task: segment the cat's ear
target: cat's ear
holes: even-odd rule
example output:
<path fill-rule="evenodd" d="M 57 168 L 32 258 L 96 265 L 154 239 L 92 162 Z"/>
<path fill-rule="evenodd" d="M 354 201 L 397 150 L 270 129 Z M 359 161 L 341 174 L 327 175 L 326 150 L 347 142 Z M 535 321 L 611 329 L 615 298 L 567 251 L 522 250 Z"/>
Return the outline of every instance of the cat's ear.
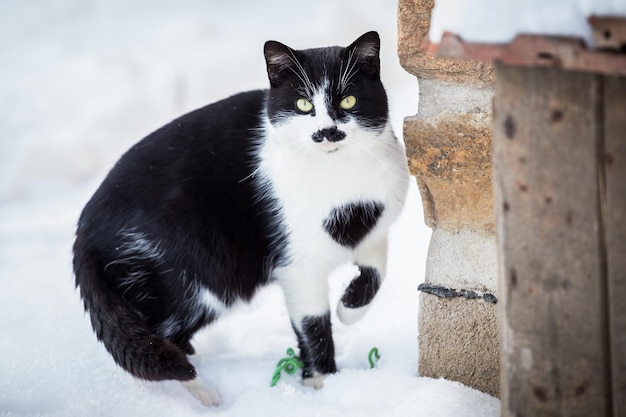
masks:
<path fill-rule="evenodd" d="M 377 32 L 372 31 L 366 33 L 358 38 L 357 40 L 347 47 L 347 50 L 356 57 L 358 62 L 364 66 L 373 76 L 380 76 L 380 60 L 379 56 L 380 48 L 380 38 Z"/>
<path fill-rule="evenodd" d="M 264 48 L 264 53 L 266 61 L 268 76 L 272 87 L 277 86 L 281 79 L 281 72 L 293 65 L 294 55 L 294 51 L 286 45 L 276 41 L 266 41 Z"/>

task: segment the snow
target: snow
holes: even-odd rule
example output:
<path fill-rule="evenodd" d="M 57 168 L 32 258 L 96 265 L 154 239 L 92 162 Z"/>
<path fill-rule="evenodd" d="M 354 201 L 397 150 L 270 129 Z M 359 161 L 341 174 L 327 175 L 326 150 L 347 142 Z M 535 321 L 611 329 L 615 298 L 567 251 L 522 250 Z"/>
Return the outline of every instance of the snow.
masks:
<path fill-rule="evenodd" d="M 457 34 L 467 42 L 488 43 L 508 43 L 518 34 L 525 33 L 582 37 L 589 45 L 593 45 L 591 29 L 586 20 L 592 15 L 605 15 L 626 16 L 626 0 L 535 0 L 513 1 L 491 0 L 436 0 L 432 15 L 429 37 L 432 42 L 439 42 L 443 33 L 447 31 Z"/>
<path fill-rule="evenodd" d="M 416 112 L 417 90 L 415 79 L 401 70 L 396 54 L 396 5 L 385 0 L 322 1 L 302 7 L 288 0 L 224 2 L 195 0 L 31 0 L 19 2 L 0 2 L 0 49 L 2 53 L 0 119 L 0 375 L 0 416 L 117 416 L 194 415 L 253 416 L 287 415 L 310 416 L 498 416 L 499 400 L 454 382 L 417 376 L 417 285 L 424 280 L 424 265 L 430 230 L 424 226 L 417 187 L 412 184 L 406 209 L 393 230 L 388 277 L 366 318 L 350 327 L 333 320 L 339 373 L 328 377 L 322 390 L 303 387 L 296 376 L 283 375 L 276 387 L 269 387 L 274 366 L 296 342 L 278 287 L 268 286 L 249 304 L 243 304 L 194 338 L 197 354 L 192 359 L 202 379 L 221 391 L 223 405 L 207 410 L 176 382 L 155 383 L 136 380 L 117 367 L 96 339 L 73 283 L 70 252 L 78 213 L 120 154 L 144 135 L 182 113 L 241 90 L 267 86 L 262 50 L 265 39 L 276 39 L 297 48 L 350 43 L 367 30 L 378 30 L 383 40 L 383 79 L 389 92 L 395 131 L 400 134 L 403 117 Z M 354 271 L 348 266 L 331 277 L 331 298 L 335 304 Z M 383 355 L 376 369 L 370 371 L 366 355 L 375 345 Z"/>

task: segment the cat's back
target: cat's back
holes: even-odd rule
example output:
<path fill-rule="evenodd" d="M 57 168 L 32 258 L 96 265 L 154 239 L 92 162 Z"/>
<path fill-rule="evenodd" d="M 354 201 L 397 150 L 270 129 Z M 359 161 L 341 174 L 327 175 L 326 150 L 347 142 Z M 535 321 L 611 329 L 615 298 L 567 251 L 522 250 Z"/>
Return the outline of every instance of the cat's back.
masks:
<path fill-rule="evenodd" d="M 263 138 L 259 128 L 265 106 L 266 91 L 257 90 L 238 94 L 183 115 L 145 137 L 125 153 L 112 169 L 85 207 L 79 221 L 79 232 L 96 236 L 104 242 L 129 228 L 158 236 L 166 230 L 182 230 L 185 236 L 193 236 L 199 241 L 211 238 L 203 235 L 218 225 L 224 234 L 237 235 L 246 230 L 255 230 L 264 235 L 263 216 L 258 213 L 267 210 L 255 200 L 256 188 L 254 173 L 258 165 L 256 151 Z M 251 242 L 263 251 L 267 242 Z"/>
<path fill-rule="evenodd" d="M 202 198 L 216 201 L 212 196 L 247 193 L 250 185 L 246 180 L 255 169 L 254 152 L 262 139 L 259 132 L 265 102 L 266 90 L 255 90 L 234 95 L 185 114 L 151 133 L 133 146 L 124 154 L 109 173 L 87 206 L 85 215 L 93 205 L 100 206 L 129 208 L 144 205 L 148 207 L 157 205 L 161 206 L 193 204 L 192 200 Z"/>
<path fill-rule="evenodd" d="M 158 169 L 164 172 L 191 170 L 197 175 L 206 170 L 220 172 L 224 168 L 236 175 L 231 168 L 241 165 L 246 165 L 246 160 L 254 150 L 259 138 L 258 132 L 261 122 L 266 92 L 262 90 L 255 90 L 235 95 L 190 112 L 176 119 L 150 134 L 130 149 L 120 160 L 112 172 L 128 170 L 145 169 L 147 164 L 152 171 Z"/>

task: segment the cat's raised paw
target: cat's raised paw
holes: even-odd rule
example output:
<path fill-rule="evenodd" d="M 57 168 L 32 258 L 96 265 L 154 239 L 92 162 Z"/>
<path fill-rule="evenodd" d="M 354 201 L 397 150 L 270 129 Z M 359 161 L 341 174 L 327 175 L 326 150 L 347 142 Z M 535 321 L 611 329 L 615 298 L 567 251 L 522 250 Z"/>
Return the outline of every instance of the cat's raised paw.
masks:
<path fill-rule="evenodd" d="M 181 381 L 181 383 L 185 389 L 186 389 L 197 399 L 204 405 L 209 407 L 218 406 L 221 404 L 221 399 L 219 394 L 217 390 L 204 384 L 198 377 L 197 377 L 192 380 L 188 381 Z"/>
<path fill-rule="evenodd" d="M 347 325 L 351 325 L 355 323 L 361 319 L 367 312 L 370 306 L 369 304 L 361 307 L 354 308 L 346 307 L 344 303 L 340 300 L 337 306 L 337 315 L 339 319 L 342 323 Z"/>

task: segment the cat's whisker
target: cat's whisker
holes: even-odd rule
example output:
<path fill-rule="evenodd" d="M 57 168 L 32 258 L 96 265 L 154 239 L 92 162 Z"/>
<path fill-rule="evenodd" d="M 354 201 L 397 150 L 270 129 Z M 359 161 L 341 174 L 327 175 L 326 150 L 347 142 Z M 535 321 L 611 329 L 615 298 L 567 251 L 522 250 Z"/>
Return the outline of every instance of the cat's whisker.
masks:
<path fill-rule="evenodd" d="M 305 85 L 305 87 L 308 91 L 308 95 L 312 98 L 315 88 L 308 75 L 304 68 L 292 50 L 289 50 L 290 56 L 291 61 L 295 64 L 298 71 L 292 70 Z"/>
<path fill-rule="evenodd" d="M 392 156 L 401 160 L 406 158 L 406 151 L 404 145 L 398 140 L 400 139 L 395 139 L 400 142 L 400 146 L 398 146 L 394 143 L 385 143 L 385 147 L 387 152 Z"/>
<path fill-rule="evenodd" d="M 388 165 L 388 162 L 381 159 L 381 157 L 372 151 L 371 146 L 367 146 L 360 141 L 362 140 L 354 140 L 353 143 L 358 147 L 365 152 L 374 160 L 379 164 L 382 166 L 384 166 Z"/>
<path fill-rule="evenodd" d="M 355 68 L 357 64 L 357 60 L 353 60 L 355 52 L 353 49 L 349 54 L 348 59 L 345 70 L 341 71 L 341 76 L 339 84 L 340 86 L 340 94 L 344 94 L 348 90 L 350 86 L 350 80 L 358 73 L 359 69 Z"/>
<path fill-rule="evenodd" d="M 238 183 L 241 183 L 246 182 L 246 181 L 255 177 L 259 171 L 260 168 L 258 166 L 257 168 L 250 173 L 250 174 L 238 181 Z"/>

